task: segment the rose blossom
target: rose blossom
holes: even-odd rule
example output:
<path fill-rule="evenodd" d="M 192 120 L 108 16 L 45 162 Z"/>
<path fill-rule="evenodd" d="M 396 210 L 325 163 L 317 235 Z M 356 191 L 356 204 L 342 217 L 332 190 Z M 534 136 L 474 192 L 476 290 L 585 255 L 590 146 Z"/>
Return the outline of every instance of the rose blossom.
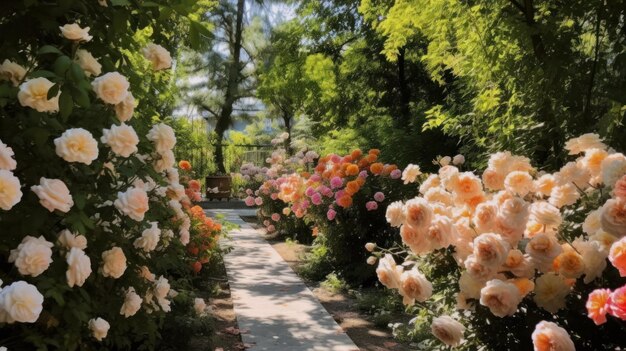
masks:
<path fill-rule="evenodd" d="M 59 27 L 63 36 L 67 39 L 75 41 L 83 41 L 87 42 L 94 38 L 88 34 L 90 27 L 81 28 L 78 24 L 74 23 L 72 24 L 67 24 L 61 27 Z"/>
<path fill-rule="evenodd" d="M 157 225 L 157 222 L 150 222 L 151 226 L 150 228 L 144 230 L 141 237 L 136 239 L 133 244 L 135 248 L 141 248 L 145 252 L 150 252 L 154 250 L 158 244 L 160 238 L 161 232 Z"/>
<path fill-rule="evenodd" d="M 421 272 L 419 272 L 415 266 L 410 270 L 402 272 L 398 288 L 400 293 L 403 297 L 403 303 L 406 305 L 413 305 L 416 301 L 423 302 L 432 296 L 432 285 Z"/>
<path fill-rule="evenodd" d="M 452 244 L 453 241 L 456 236 L 454 232 L 454 228 L 451 220 L 447 217 L 436 214 L 431 222 L 431 224 L 426 231 L 425 234 L 433 249 L 445 248 Z"/>
<path fill-rule="evenodd" d="M 454 195 L 463 201 L 470 199 L 479 195 L 483 193 L 482 187 L 482 183 L 480 179 L 475 175 L 471 172 L 463 172 L 458 175 L 458 180 L 454 184 L 452 188 Z"/>
<path fill-rule="evenodd" d="M 546 321 L 542 321 L 537 324 L 532 334 L 532 338 L 535 351 L 575 351 L 575 346 L 566 330 L 560 327 L 556 323 Z"/>
<path fill-rule="evenodd" d="M 124 101 L 128 94 L 129 82 L 124 76 L 117 72 L 110 72 L 96 78 L 92 83 L 92 87 L 97 96 L 106 103 L 116 105 Z"/>
<path fill-rule="evenodd" d="M 380 259 L 376 271 L 379 281 L 385 286 L 390 289 L 395 289 L 401 287 L 401 276 L 403 272 L 403 266 L 397 266 L 393 258 L 390 254 L 386 254 L 383 258 Z"/>
<path fill-rule="evenodd" d="M 11 171 L 15 169 L 17 165 L 16 161 L 13 159 L 14 153 L 11 147 L 9 147 L 0 140 L 0 170 L 4 170 Z"/>
<path fill-rule="evenodd" d="M 21 199 L 23 194 L 20 190 L 21 186 L 18 178 L 14 176 L 12 172 L 10 171 L 0 169 L 0 208 L 7 211 L 17 204 Z"/>
<path fill-rule="evenodd" d="M 11 250 L 9 255 L 8 262 L 15 264 L 20 274 L 25 275 L 29 275 L 36 277 L 48 269 L 52 261 L 52 251 L 53 243 L 49 242 L 42 236 L 38 238 L 26 235 L 16 249 Z"/>
<path fill-rule="evenodd" d="M 584 277 L 583 281 L 586 285 L 601 275 L 607 265 L 606 260 L 608 254 L 607 250 L 603 249 L 600 243 L 595 241 L 583 241 L 580 237 L 571 244 L 582 256 L 584 264 Z"/>
<path fill-rule="evenodd" d="M 476 280 L 485 281 L 491 278 L 496 274 L 496 270 L 479 262 L 475 256 L 472 254 L 467 257 L 463 263 L 466 269 L 469 276 Z"/>
<path fill-rule="evenodd" d="M 606 323 L 606 314 L 609 312 L 610 306 L 608 302 L 611 292 L 609 289 L 596 289 L 589 294 L 586 304 L 587 313 L 589 318 L 593 320 L 596 325 L 600 325 Z"/>
<path fill-rule="evenodd" d="M 164 48 L 160 45 L 150 43 L 142 50 L 144 57 L 151 62 L 154 70 L 160 70 L 170 68 L 172 64 L 171 54 Z"/>
<path fill-rule="evenodd" d="M 91 263 L 90 259 L 80 248 L 73 247 L 68 253 L 66 257 L 67 262 L 69 267 L 66 273 L 66 277 L 68 285 L 71 289 L 74 285 L 81 287 L 92 272 Z"/>
<path fill-rule="evenodd" d="M 30 79 L 20 85 L 18 95 L 18 99 L 21 105 L 26 107 L 30 107 L 40 112 L 57 112 L 59 109 L 59 100 L 60 92 L 55 96 L 50 99 L 47 98 L 48 92 L 54 83 L 43 77 Z"/>
<path fill-rule="evenodd" d="M 597 185 L 602 182 L 602 163 L 609 154 L 606 150 L 600 149 L 590 149 L 585 152 L 584 158 L 578 160 L 579 166 L 580 168 L 585 169 L 589 172 L 591 177 L 590 182 L 593 185 Z"/>
<path fill-rule="evenodd" d="M 475 210 L 473 218 L 473 222 L 479 232 L 487 232 L 492 231 L 495 225 L 495 221 L 497 214 L 498 208 L 491 202 L 485 202 L 478 205 Z"/>
<path fill-rule="evenodd" d="M 254 201 L 257 206 L 262 206 L 263 204 L 263 198 L 261 197 L 256 197 Z"/>
<path fill-rule="evenodd" d="M 626 237 L 623 237 L 618 241 L 612 244 L 609 254 L 609 259 L 613 266 L 618 269 L 621 277 L 626 277 Z"/>
<path fill-rule="evenodd" d="M 141 306 L 142 299 L 135 291 L 134 287 L 129 287 L 125 295 L 124 302 L 120 310 L 120 314 L 127 318 L 136 314 L 139 310 Z"/>
<path fill-rule="evenodd" d="M 327 219 L 331 221 L 335 219 L 337 212 L 333 209 L 329 209 L 327 212 Z"/>
<path fill-rule="evenodd" d="M 167 296 L 170 290 L 170 285 L 168 281 L 165 277 L 161 276 L 155 281 L 153 291 L 158 303 L 163 310 L 163 311 L 168 312 L 170 311 L 170 301 L 166 299 Z"/>
<path fill-rule="evenodd" d="M 546 273 L 536 279 L 536 283 L 534 292 L 535 294 L 534 299 L 537 305 L 538 306 L 553 314 L 565 307 L 565 299 L 571 290 L 570 286 L 564 277 L 550 272 L 551 273 Z"/>
<path fill-rule="evenodd" d="M 457 166 L 461 165 L 465 163 L 465 158 L 463 155 L 459 154 L 458 154 L 454 156 L 452 160 L 452 163 Z"/>
<path fill-rule="evenodd" d="M 401 201 L 397 201 L 392 203 L 387 207 L 386 214 L 386 220 L 391 226 L 395 227 L 399 227 L 403 223 L 405 219 L 404 210 L 404 205 Z"/>
<path fill-rule="evenodd" d="M 8 80 L 12 82 L 16 88 L 24 78 L 26 74 L 26 69 L 18 64 L 11 61 L 6 58 L 0 66 L 0 80 Z"/>
<path fill-rule="evenodd" d="M 432 334 L 445 344 L 449 346 L 459 346 L 463 337 L 465 327 L 460 323 L 449 316 L 443 315 L 438 317 L 434 318 L 431 324 L 431 330 Z"/>
<path fill-rule="evenodd" d="M 553 267 L 555 271 L 567 278 L 571 278 L 575 279 L 579 277 L 583 274 L 585 270 L 585 266 L 583 258 L 576 250 L 569 245 L 563 245 L 567 248 L 553 260 Z"/>
<path fill-rule="evenodd" d="M 559 209 L 550 204 L 546 202 L 540 201 L 542 202 L 536 202 L 532 204 L 530 212 L 533 219 L 539 224 L 544 225 L 542 226 L 556 227 L 558 228 L 562 222 L 562 218 Z"/>
<path fill-rule="evenodd" d="M 401 178 L 404 182 L 404 184 L 414 183 L 416 179 L 421 173 L 419 165 L 410 164 L 409 163 L 402 173 L 402 178 Z"/>
<path fill-rule="evenodd" d="M 88 324 L 94 338 L 100 341 L 106 337 L 110 328 L 110 324 L 105 320 L 99 317 L 98 318 L 89 320 Z"/>
<path fill-rule="evenodd" d="M 569 151 L 569 155 L 577 155 L 586 151 L 590 149 L 606 149 L 606 145 L 603 143 L 598 134 L 592 133 L 588 133 L 580 136 L 576 138 L 573 138 L 567 141 L 564 148 Z"/>
<path fill-rule="evenodd" d="M 373 252 L 377 246 L 376 243 L 368 242 L 367 244 L 366 242 L 365 249 L 369 252 Z"/>
<path fill-rule="evenodd" d="M 400 226 L 400 232 L 401 238 L 403 243 L 407 245 L 413 253 L 417 255 L 422 254 L 429 252 L 433 250 L 432 243 L 426 238 L 426 234 L 424 231 L 420 231 L 411 226 L 406 224 Z"/>
<path fill-rule="evenodd" d="M 113 247 L 113 248 L 102 253 L 103 264 L 101 268 L 101 274 L 105 277 L 111 277 L 116 279 L 122 276 L 125 271 L 127 267 L 127 260 L 121 248 L 117 247 Z"/>
<path fill-rule="evenodd" d="M 380 192 L 376 192 L 373 197 L 374 197 L 374 200 L 378 202 L 381 202 L 385 200 L 385 196 L 384 193 Z"/>
<path fill-rule="evenodd" d="M 67 130 L 59 137 L 54 140 L 56 154 L 68 162 L 77 162 L 89 165 L 96 159 L 98 158 L 98 144 L 89 131 L 81 128 L 72 128 Z"/>
<path fill-rule="evenodd" d="M 551 174 L 544 174 L 534 181 L 534 185 L 533 186 L 536 192 L 544 196 L 550 196 L 552 190 L 557 184 L 555 177 Z"/>
<path fill-rule="evenodd" d="M 82 250 L 86 249 L 87 245 L 87 240 L 85 236 L 81 235 L 75 234 L 66 229 L 58 233 L 58 240 L 61 245 L 68 250 L 75 247 Z"/>
<path fill-rule="evenodd" d="M 134 112 L 135 106 L 135 99 L 131 92 L 128 93 L 124 100 L 119 103 L 115 105 L 115 112 L 117 117 L 120 122 L 125 122 L 131 119 Z"/>
<path fill-rule="evenodd" d="M 102 66 L 92 55 L 92 54 L 87 51 L 79 48 L 76 52 L 75 60 L 78 64 L 84 71 L 86 77 L 90 77 L 91 75 L 95 76 L 99 76 L 101 74 L 101 70 Z"/>
<path fill-rule="evenodd" d="M 528 243 L 525 248 L 526 253 L 529 255 L 533 263 L 540 271 L 545 272 L 551 270 L 553 261 L 563 250 L 557 239 L 554 236 L 541 233 L 534 236 Z"/>
<path fill-rule="evenodd" d="M 484 265 L 495 268 L 501 266 L 506 261 L 510 247 L 508 242 L 504 241 L 500 235 L 492 233 L 484 233 L 475 238 L 473 242 L 473 254 L 478 262 Z"/>
<path fill-rule="evenodd" d="M 406 202 L 403 209 L 404 215 L 404 219 L 406 223 L 417 229 L 425 229 L 429 227 L 433 217 L 433 211 L 429 204 L 425 199 L 421 198 L 415 198 Z M 389 207 L 387 212 L 389 214 Z"/>
<path fill-rule="evenodd" d="M 115 201 L 114 204 L 120 213 L 124 214 L 137 221 L 142 221 L 146 212 L 149 210 L 149 200 L 146 191 L 141 188 L 129 187 L 126 192 L 118 192 L 118 197 Z"/>
<path fill-rule="evenodd" d="M 608 199 L 601 209 L 601 225 L 603 230 L 615 236 L 620 237 L 626 236 L 626 201 L 618 199 Z"/>
<path fill-rule="evenodd" d="M 512 316 L 517 311 L 517 307 L 523 298 L 520 293 L 516 285 L 514 284 L 497 279 L 494 279 L 487 282 L 485 287 L 481 289 L 480 304 L 489 308 L 494 315 L 499 317 Z"/>
<path fill-rule="evenodd" d="M 615 184 L 619 178 L 626 174 L 626 157 L 621 153 L 616 153 L 607 156 L 601 163 L 601 175 L 603 183 L 607 186 L 611 186 Z"/>
<path fill-rule="evenodd" d="M 255 206 L 255 202 L 254 198 L 255 197 L 249 196 L 245 198 L 244 202 L 247 206 L 252 207 L 250 206 Z"/>
<path fill-rule="evenodd" d="M 505 261 L 502 268 L 509 271 L 513 274 L 518 277 L 524 277 L 529 278 L 534 276 L 535 270 L 533 266 L 530 258 L 528 255 L 524 255 L 519 249 L 510 250 Z"/>
<path fill-rule="evenodd" d="M 69 211 L 74 204 L 73 199 L 67 187 L 63 181 L 56 179 L 49 179 L 42 177 L 40 180 L 40 185 L 35 185 L 31 187 L 31 190 L 39 197 L 41 205 L 43 206 L 51 212 L 58 210 L 65 213 Z"/>
<path fill-rule="evenodd" d="M 368 201 L 366 204 L 366 209 L 369 211 L 373 211 L 377 209 L 378 209 L 378 203 L 375 201 Z"/>
<path fill-rule="evenodd" d="M 196 313 L 198 316 L 202 316 L 206 314 L 206 308 L 207 306 L 205 300 L 201 298 L 195 298 L 194 301 L 194 309 Z"/>
<path fill-rule="evenodd" d="M 343 185 L 343 181 L 340 177 L 334 176 L 330 181 L 331 189 L 335 189 L 340 187 Z"/>
<path fill-rule="evenodd" d="M 507 175 L 504 181 L 504 186 L 506 190 L 523 197 L 533 190 L 533 181 L 532 176 L 526 172 L 518 171 L 513 171 Z"/>
<path fill-rule="evenodd" d="M 626 286 L 617 289 L 612 292 L 609 296 L 607 301 L 608 309 L 609 314 L 626 321 Z"/>
<path fill-rule="evenodd" d="M 10 324 L 15 322 L 26 323 L 35 323 L 43 309 L 43 295 L 39 292 L 35 286 L 23 281 L 17 281 L 3 288 L 0 293 L 0 311 L 6 312 L 6 322 Z"/>
<path fill-rule="evenodd" d="M 485 188 L 496 191 L 496 190 L 500 190 L 504 188 L 504 184 L 505 174 L 501 173 L 496 170 L 491 168 L 486 168 L 482 175 L 482 180 L 484 184 Z"/>
<path fill-rule="evenodd" d="M 115 155 L 123 157 L 129 157 L 132 153 L 137 152 L 137 144 L 139 143 L 139 139 L 133 127 L 122 123 L 120 126 L 113 125 L 108 129 L 103 129 L 103 135 L 101 138 L 101 142 L 107 144 L 111 149 Z"/>
<path fill-rule="evenodd" d="M 147 138 L 152 141 L 155 145 L 155 150 L 160 153 L 171 150 L 176 144 L 176 139 L 174 130 L 169 126 L 163 123 L 159 123 L 154 125 L 151 129 L 147 135 Z"/>

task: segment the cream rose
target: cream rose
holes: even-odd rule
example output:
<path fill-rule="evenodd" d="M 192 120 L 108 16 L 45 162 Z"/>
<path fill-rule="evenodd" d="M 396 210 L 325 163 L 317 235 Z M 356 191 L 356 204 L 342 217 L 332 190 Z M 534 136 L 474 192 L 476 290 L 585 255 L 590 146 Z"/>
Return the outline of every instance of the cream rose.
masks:
<path fill-rule="evenodd" d="M 97 318 L 89 320 L 88 324 L 93 336 L 96 340 L 101 341 L 106 337 L 110 328 L 110 324 L 105 320 L 99 317 Z"/>
<path fill-rule="evenodd" d="M 128 89 L 130 84 L 124 76 L 117 72 L 109 72 L 95 79 L 92 83 L 92 87 L 97 96 L 106 103 L 116 105 L 124 101 L 127 97 L 129 93 Z"/>
<path fill-rule="evenodd" d="M 49 179 L 42 177 L 40 180 L 40 185 L 31 186 L 31 190 L 39 197 L 41 205 L 43 206 L 51 212 L 58 210 L 65 213 L 69 211 L 74 204 L 73 199 L 68 188 L 63 181 L 56 179 Z"/>
<path fill-rule="evenodd" d="M 118 192 L 118 198 L 115 200 L 114 205 L 120 212 L 137 221 L 142 221 L 146 212 L 149 210 L 149 200 L 146 191 L 141 188 L 129 187 L 126 192 Z"/>
<path fill-rule="evenodd" d="M 35 323 L 43 309 L 43 295 L 39 292 L 35 286 L 23 281 L 17 281 L 2 289 L 0 293 L 0 309 L 6 313 L 6 318 L 8 323 L 20 322 L 21 323 Z"/>
<path fill-rule="evenodd" d="M 555 258 L 553 262 L 553 266 L 556 272 L 567 278 L 576 279 L 584 274 L 585 270 L 585 266 L 583 258 L 577 251 L 568 244 L 564 245 L 564 251 Z"/>
<path fill-rule="evenodd" d="M 15 169 L 17 165 L 16 161 L 13 159 L 14 153 L 11 147 L 9 147 L 0 140 L 0 170 L 4 170 L 11 171 Z"/>
<path fill-rule="evenodd" d="M 616 153 L 606 156 L 601 163 L 601 175 L 603 183 L 607 186 L 613 186 L 626 172 L 626 157 L 621 153 Z"/>
<path fill-rule="evenodd" d="M 524 255 L 519 249 L 514 249 L 510 250 L 505 261 L 503 265 L 502 270 L 509 271 L 517 277 L 521 277 L 530 278 L 534 276 L 535 270 L 529 255 Z"/>
<path fill-rule="evenodd" d="M 607 265 L 606 259 L 608 255 L 608 251 L 604 248 L 600 242 L 596 241 L 585 241 L 578 237 L 571 245 L 582 255 L 582 259 L 584 263 L 584 277 L 583 281 L 586 285 L 602 275 L 603 272 Z"/>
<path fill-rule="evenodd" d="M 531 175 L 526 172 L 520 171 L 514 171 L 509 173 L 506 177 L 504 181 L 504 186 L 506 190 L 512 193 L 523 197 L 533 190 L 533 179 Z"/>
<path fill-rule="evenodd" d="M 544 196 L 550 196 L 552 190 L 557 184 L 555 177 L 551 174 L 544 174 L 534 181 L 534 187 L 536 192 Z"/>
<path fill-rule="evenodd" d="M 198 316 L 202 316 L 206 315 L 206 310 L 207 306 L 205 300 L 201 298 L 195 298 L 194 301 L 194 308 L 195 312 Z"/>
<path fill-rule="evenodd" d="M 77 162 L 89 165 L 96 159 L 98 158 L 99 151 L 97 142 L 89 131 L 81 128 L 72 128 L 67 130 L 58 138 L 54 139 L 54 143 L 56 147 L 56 154 L 68 162 Z"/>
<path fill-rule="evenodd" d="M 129 92 L 125 99 L 121 102 L 115 105 L 115 110 L 117 118 L 122 122 L 125 122 L 131 119 L 134 112 L 135 106 L 135 99 L 131 92 Z"/>
<path fill-rule="evenodd" d="M 561 186 L 557 186 L 552 189 L 549 200 L 548 199 L 549 203 L 559 208 L 566 206 L 573 205 L 580 198 L 580 194 L 577 188 L 573 184 L 569 183 Z"/>
<path fill-rule="evenodd" d="M 91 263 L 90 259 L 80 248 L 72 247 L 66 257 L 66 260 L 69 266 L 66 275 L 67 282 L 69 287 L 78 286 L 82 286 L 86 280 L 92 272 Z"/>
<path fill-rule="evenodd" d="M 397 266 L 393 258 L 390 254 L 386 254 L 383 258 L 380 259 L 376 271 L 379 281 L 385 286 L 390 289 L 398 289 L 401 284 L 401 276 L 403 272 L 403 266 Z"/>
<path fill-rule="evenodd" d="M 603 143 L 598 134 L 592 133 L 587 133 L 575 138 L 568 140 L 565 145 L 565 149 L 569 151 L 569 155 L 577 155 L 586 151 L 590 149 L 606 149 L 606 145 Z"/>
<path fill-rule="evenodd" d="M 74 23 L 72 24 L 67 24 L 61 27 L 59 27 L 63 36 L 67 39 L 75 41 L 82 41 L 89 42 L 93 37 L 89 35 L 90 27 L 81 28 L 78 24 Z"/>
<path fill-rule="evenodd" d="M 132 153 L 137 152 L 137 144 L 139 143 L 139 139 L 133 127 L 123 123 L 119 126 L 113 125 L 108 129 L 103 129 L 103 135 L 101 138 L 101 142 L 107 144 L 116 155 L 122 157 L 129 157 Z"/>
<path fill-rule="evenodd" d="M 536 202 L 531 205 L 531 216 L 533 220 L 537 223 L 541 225 L 546 226 L 553 228 L 558 228 L 562 222 L 562 218 L 559 209 L 550 204 L 546 202 Z"/>
<path fill-rule="evenodd" d="M 542 321 L 537 324 L 533 333 L 532 334 L 532 338 L 535 351 L 576 351 L 575 346 L 566 330 L 560 327 L 556 323 L 546 321 Z"/>
<path fill-rule="evenodd" d="M 536 268 L 543 272 L 551 271 L 553 261 L 563 250 L 557 239 L 554 236 L 541 233 L 534 236 L 528 243 L 525 248 L 526 253 L 530 256 L 532 262 Z"/>
<path fill-rule="evenodd" d="M 439 187 L 441 184 L 441 182 L 438 175 L 436 174 L 431 174 L 426 180 L 422 182 L 420 186 L 419 191 L 421 194 L 425 194 L 428 190 L 435 187 Z"/>
<path fill-rule="evenodd" d="M 403 297 L 403 303 L 406 305 L 413 305 L 416 301 L 423 302 L 432 296 L 432 284 L 427 280 L 425 276 L 414 267 L 411 270 L 402 272 L 398 288 L 400 293 Z"/>
<path fill-rule="evenodd" d="M 0 170 L 0 208 L 7 211 L 20 202 L 21 198 L 22 198 L 21 185 L 18 178 L 14 176 L 11 171 L 4 170 Z"/>
<path fill-rule="evenodd" d="M 488 267 L 497 268 L 503 264 L 506 260 L 510 249 L 510 246 L 500 235 L 492 233 L 484 233 L 475 238 L 473 244 L 473 254 L 478 262 Z"/>
<path fill-rule="evenodd" d="M 454 156 L 452 160 L 452 163 L 457 166 L 463 165 L 465 162 L 465 158 L 462 154 L 458 154 Z"/>
<path fill-rule="evenodd" d="M 186 216 L 183 218 L 183 222 L 181 225 L 179 234 L 179 238 L 181 242 L 183 245 L 187 245 L 190 241 L 190 232 L 191 222 L 188 216 L 184 215 Z"/>
<path fill-rule="evenodd" d="M 481 180 L 471 172 L 463 172 L 458 175 L 457 181 L 453 183 L 452 190 L 453 194 L 462 201 L 467 200 L 480 195 L 483 193 L 482 184 Z"/>
<path fill-rule="evenodd" d="M 490 202 L 485 202 L 478 205 L 475 210 L 473 218 L 473 222 L 476 228 L 480 232 L 487 232 L 492 231 L 495 225 L 497 214 L 497 208 L 494 203 Z"/>
<path fill-rule="evenodd" d="M 142 50 L 145 58 L 151 62 L 154 70 L 160 70 L 170 68 L 172 64 L 172 59 L 170 53 L 164 48 L 160 45 L 153 43 L 149 44 Z"/>
<path fill-rule="evenodd" d="M 167 170 L 173 167 L 176 161 L 175 156 L 172 150 L 167 150 L 157 153 L 155 162 L 154 163 L 154 169 L 158 172 L 162 172 Z M 260 197 L 256 199 L 261 199 Z"/>
<path fill-rule="evenodd" d="M 431 330 L 432 334 L 445 344 L 449 346 L 459 346 L 461 343 L 465 329 L 463 325 L 449 316 L 443 315 L 438 317 L 434 318 L 431 324 Z"/>
<path fill-rule="evenodd" d="M 422 254 L 427 253 L 433 250 L 432 244 L 426 237 L 426 232 L 418 230 L 407 224 L 405 224 L 400 227 L 400 232 L 401 238 L 403 243 L 408 246 L 412 253 L 418 255 Z"/>
<path fill-rule="evenodd" d="M 162 309 L 166 312 L 170 312 L 170 301 L 166 299 L 170 290 L 170 285 L 168 281 L 165 277 L 161 276 L 155 282 L 153 291 L 154 295 L 157 299 L 157 301 Z"/>
<path fill-rule="evenodd" d="M 538 306 L 553 314 L 557 312 L 560 309 L 565 307 L 565 299 L 571 289 L 570 285 L 568 284 L 563 276 L 553 273 L 547 273 L 536 279 L 535 287 L 534 294 L 535 292 L 534 300 Z"/>
<path fill-rule="evenodd" d="M 427 229 L 430 225 L 433 217 L 433 211 L 428 202 L 425 199 L 417 197 L 406 202 L 404 206 L 404 213 L 405 223 L 410 225 L 418 230 L 423 230 Z"/>
<path fill-rule="evenodd" d="M 66 229 L 59 232 L 58 241 L 65 249 L 70 250 L 73 248 L 77 248 L 81 250 L 85 250 L 87 246 L 87 240 L 85 236 L 73 233 Z"/>
<path fill-rule="evenodd" d="M 0 80 L 8 80 L 12 82 L 16 88 L 23 80 L 26 74 L 26 69 L 18 64 L 11 61 L 6 58 L 0 66 Z"/>
<path fill-rule="evenodd" d="M 457 167 L 447 165 L 440 168 L 438 172 L 439 178 L 441 182 L 445 189 L 449 191 L 453 191 L 459 179 L 459 171 Z"/>
<path fill-rule="evenodd" d="M 422 174 L 418 165 L 410 164 L 409 163 L 402 173 L 401 180 L 403 180 L 405 185 L 406 184 L 413 183 L 415 182 L 417 177 Z"/>
<path fill-rule="evenodd" d="M 483 264 L 479 262 L 475 255 L 470 254 L 463 263 L 466 269 L 469 276 L 476 280 L 481 281 L 486 281 L 496 275 L 497 271 L 493 268 L 489 266 Z"/>
<path fill-rule="evenodd" d="M 482 174 L 482 178 L 484 186 L 488 189 L 496 191 L 504 188 L 504 181 L 506 174 L 499 172 L 495 169 L 491 168 L 487 168 Z"/>
<path fill-rule="evenodd" d="M 18 100 L 22 106 L 33 108 L 39 112 L 57 112 L 59 109 L 59 100 L 60 92 L 55 96 L 50 99 L 47 98 L 48 92 L 54 83 L 43 77 L 30 79 L 20 85 L 18 95 Z"/>
<path fill-rule="evenodd" d="M 521 295 L 519 290 L 515 284 L 507 282 L 498 279 L 494 279 L 487 282 L 485 287 L 481 288 L 480 304 L 489 308 L 493 315 L 500 317 L 511 316 L 517 311 L 517 308 L 523 297 Z"/>
<path fill-rule="evenodd" d="M 30 275 L 34 277 L 38 276 L 48 269 L 53 260 L 52 259 L 52 251 L 53 243 L 49 242 L 42 236 L 38 238 L 26 235 L 16 249 L 11 250 L 8 261 L 15 264 L 20 274 L 25 275 Z"/>
<path fill-rule="evenodd" d="M 169 126 L 163 123 L 159 123 L 154 125 L 151 129 L 147 135 L 147 138 L 152 141 L 155 145 L 155 150 L 160 153 L 172 150 L 176 143 L 176 139 L 174 130 Z"/>
<path fill-rule="evenodd" d="M 386 219 L 389 224 L 393 227 L 399 227 L 403 224 L 404 220 L 404 204 L 400 201 L 395 201 L 388 206 L 386 212 Z"/>
<path fill-rule="evenodd" d="M 113 248 L 102 253 L 103 264 L 101 268 L 101 274 L 105 277 L 111 277 L 116 279 L 122 276 L 125 271 L 127 267 L 127 260 L 125 255 L 121 248 L 117 247 L 113 247 Z"/>
<path fill-rule="evenodd" d="M 142 299 L 135 291 L 134 287 L 129 287 L 125 295 L 124 302 L 120 310 L 120 314 L 127 318 L 134 315 L 138 312 L 141 307 Z"/>
<path fill-rule="evenodd" d="M 467 298 L 472 299 L 479 299 L 481 289 L 485 286 L 485 281 L 476 279 L 470 275 L 466 270 L 461 275 L 458 282 L 459 287 L 459 291 Z"/>
<path fill-rule="evenodd" d="M 142 232 L 142 236 L 134 241 L 134 248 L 141 248 L 145 252 L 150 252 L 154 250 L 158 244 L 160 238 L 161 232 L 157 225 L 157 222 L 151 222 L 151 228 L 146 229 Z"/>
<path fill-rule="evenodd" d="M 425 200 L 431 203 L 439 203 L 445 206 L 453 206 L 454 204 L 453 198 L 451 193 L 447 192 L 446 190 L 441 187 L 435 187 L 428 189 L 424 195 Z"/>
<path fill-rule="evenodd" d="M 590 149 L 585 152 L 585 156 L 578 162 L 580 163 L 579 167 L 585 169 L 590 173 L 591 179 L 590 181 L 592 185 L 596 185 L 602 182 L 601 166 L 603 161 L 609 154 L 608 152 L 602 149 Z"/>
<path fill-rule="evenodd" d="M 591 176 L 588 170 L 580 167 L 579 163 L 575 162 L 569 162 L 561 168 L 554 176 L 557 181 L 557 183 L 561 185 L 566 184 L 574 184 L 577 188 L 582 189 L 588 188 Z"/>
<path fill-rule="evenodd" d="M 92 54 L 87 51 L 79 48 L 76 52 L 75 60 L 78 64 L 84 71 L 87 77 L 94 76 L 98 76 L 101 74 L 101 70 L 102 66 L 92 55 Z"/>
<path fill-rule="evenodd" d="M 626 200 L 614 199 L 608 199 L 601 209 L 601 225 L 603 230 L 617 237 L 622 237 L 626 235 Z"/>

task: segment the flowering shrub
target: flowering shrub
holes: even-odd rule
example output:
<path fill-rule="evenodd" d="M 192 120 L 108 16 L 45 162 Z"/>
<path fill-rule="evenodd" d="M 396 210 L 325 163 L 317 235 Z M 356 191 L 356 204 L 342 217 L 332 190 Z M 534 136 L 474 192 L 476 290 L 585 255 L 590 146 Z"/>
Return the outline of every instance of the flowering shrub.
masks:
<path fill-rule="evenodd" d="M 2 258 L 0 301 L 0 341 L 10 349 L 154 349 L 166 314 L 177 307 L 175 300 L 180 281 L 191 275 L 185 245 L 202 237 L 203 227 L 184 210 L 191 204 L 180 181 L 173 151 L 176 141 L 173 129 L 164 123 L 151 123 L 152 107 L 136 103 L 134 93 L 143 96 L 135 70 L 129 63 L 130 50 L 140 49 L 132 37 L 134 31 L 157 22 L 159 5 L 151 10 L 101 1 L 65 1 L 62 5 L 15 2 L 7 5 L 14 16 L 2 20 L 3 50 L 0 56 L 0 163 L 0 253 Z M 171 67 L 170 53 L 158 44 L 150 43 L 134 58 L 158 71 Z M 31 16 L 38 19 L 23 34 L 23 19 Z M 167 72 L 150 72 L 156 77 L 166 76 Z M 212 226 L 211 235 L 217 235 L 220 227 Z M 55 20 L 65 21 L 57 26 Z"/>
<path fill-rule="evenodd" d="M 410 200 L 391 204 L 386 211 L 387 222 L 399 229 L 404 250 L 389 250 L 370 244 L 365 249 L 374 253 L 369 262 L 379 261 L 376 272 L 381 283 L 390 289 L 398 291 L 407 306 L 418 315 L 414 331 L 428 349 L 445 348 L 444 344 L 470 350 L 486 345 L 495 349 L 504 349 L 517 344 L 520 349 L 551 350 L 597 349 L 611 349 L 625 345 L 619 337 L 624 327 L 624 282 L 618 275 L 624 275 L 623 253 L 626 218 L 626 156 L 611 150 L 594 134 L 587 134 L 568 141 L 566 148 L 575 159 L 553 173 L 538 172 L 527 158 L 502 152 L 491 155 L 487 168 L 480 176 L 472 172 L 465 172 L 445 162 L 436 174 L 421 176 L 420 195 Z M 436 341 L 425 333 L 429 323 Z M 607 266 L 607 256 L 616 268 Z"/>

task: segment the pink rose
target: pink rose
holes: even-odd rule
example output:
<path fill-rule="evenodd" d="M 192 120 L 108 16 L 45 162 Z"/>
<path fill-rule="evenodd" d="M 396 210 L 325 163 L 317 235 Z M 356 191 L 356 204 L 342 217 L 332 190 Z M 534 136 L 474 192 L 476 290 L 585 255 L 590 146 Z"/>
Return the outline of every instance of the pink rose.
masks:
<path fill-rule="evenodd" d="M 373 201 L 370 201 L 366 203 L 366 207 L 368 211 L 373 211 L 377 209 L 378 207 L 378 206 L 377 202 Z"/>
<path fill-rule="evenodd" d="M 336 215 L 337 214 L 335 210 L 331 209 L 330 208 L 327 212 L 327 216 L 328 220 L 330 220 L 331 221 L 335 219 Z"/>
<path fill-rule="evenodd" d="M 380 192 L 376 192 L 374 195 L 374 197 L 375 201 L 380 202 L 381 202 L 385 200 L 385 196 L 384 193 Z"/>

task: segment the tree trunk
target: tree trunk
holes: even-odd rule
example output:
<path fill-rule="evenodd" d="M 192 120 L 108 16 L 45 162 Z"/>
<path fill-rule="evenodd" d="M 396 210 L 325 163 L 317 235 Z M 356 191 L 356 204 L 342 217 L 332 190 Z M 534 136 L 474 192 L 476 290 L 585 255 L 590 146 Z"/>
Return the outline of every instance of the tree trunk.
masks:
<path fill-rule="evenodd" d="M 291 123 L 292 119 L 291 114 L 287 113 L 288 112 L 283 112 L 283 119 L 285 126 L 286 132 L 288 133 L 288 137 L 285 141 L 285 148 L 288 155 L 292 155 L 291 140 L 292 140 L 291 133 L 292 126 Z"/>
<path fill-rule="evenodd" d="M 245 5 L 245 0 L 238 0 L 237 5 L 237 9 L 234 41 L 231 42 L 231 48 L 232 60 L 229 65 L 228 72 L 228 82 L 223 105 L 218 118 L 215 129 L 217 135 L 217 139 L 215 159 L 217 164 L 218 170 L 221 174 L 226 174 L 223 152 L 223 137 L 226 131 L 229 127 L 231 123 L 233 110 L 233 106 L 237 99 L 241 66 L 240 56 L 242 45 L 243 20 Z"/>

